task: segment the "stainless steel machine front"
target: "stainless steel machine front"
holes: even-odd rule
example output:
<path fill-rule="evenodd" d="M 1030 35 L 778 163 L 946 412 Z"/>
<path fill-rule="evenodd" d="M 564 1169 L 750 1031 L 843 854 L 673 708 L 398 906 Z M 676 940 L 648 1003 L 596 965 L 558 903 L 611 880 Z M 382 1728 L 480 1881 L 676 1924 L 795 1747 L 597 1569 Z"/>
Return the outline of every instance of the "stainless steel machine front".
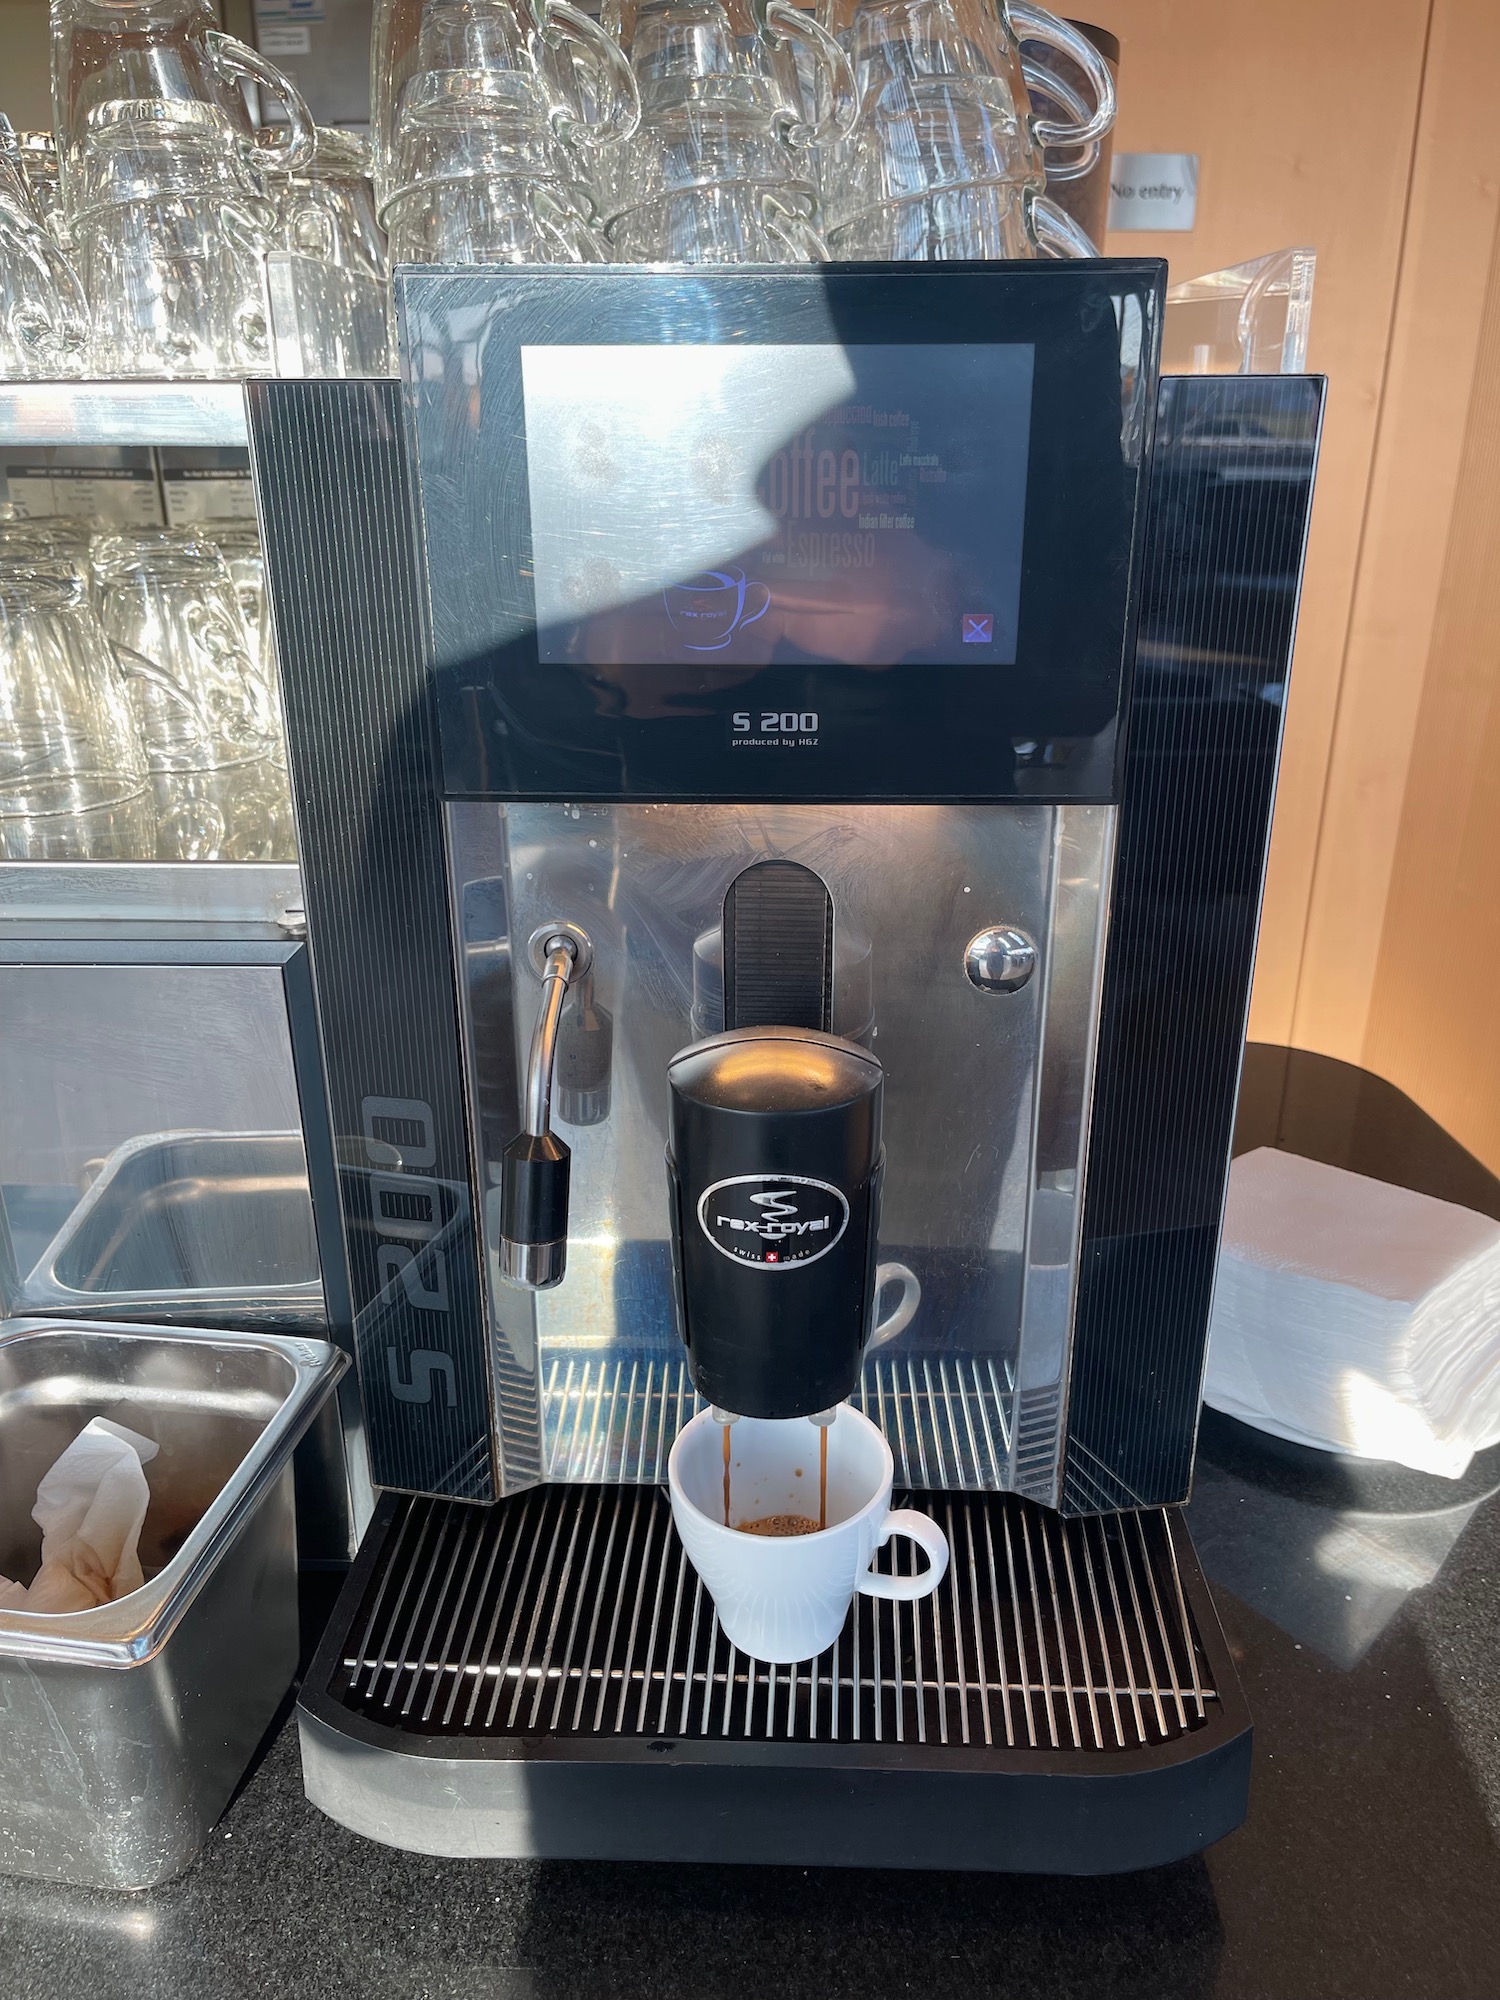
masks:
<path fill-rule="evenodd" d="M 483 1187 L 487 1311 L 505 1374 L 532 1382 L 545 1478 L 661 1480 L 674 1427 L 656 1421 L 665 1402 L 695 1410 L 674 1319 L 665 1167 L 666 1065 L 677 1050 L 723 1026 L 718 924 L 728 884 L 754 860 L 796 859 L 824 879 L 835 903 L 834 1031 L 873 1048 L 886 1069 L 886 1172 L 879 1255 L 914 1272 L 921 1298 L 909 1323 L 869 1354 L 863 1393 L 883 1413 L 901 1478 L 923 1482 L 938 1465 L 950 1487 L 1052 1490 L 1076 1271 L 1080 1195 L 1114 817 L 1113 807 L 1019 803 L 960 806 L 537 804 L 450 803 L 447 817 L 478 1187 Z M 574 1153 L 567 1275 L 555 1289 L 530 1294 L 499 1277 L 499 1157 L 517 1129 L 518 1089 L 542 987 L 527 942 L 558 922 L 584 932 L 592 948 L 594 1028 L 583 1027 L 576 996 L 561 1035 L 608 1037 L 592 1090 L 559 1093 L 558 1116 Z M 1014 991 L 984 989 L 965 965 L 971 940 L 1006 927 L 1035 944 L 1034 969 Z M 497 1400 L 498 1450 L 511 1480 L 524 1469 L 537 1433 L 514 1394 Z"/>

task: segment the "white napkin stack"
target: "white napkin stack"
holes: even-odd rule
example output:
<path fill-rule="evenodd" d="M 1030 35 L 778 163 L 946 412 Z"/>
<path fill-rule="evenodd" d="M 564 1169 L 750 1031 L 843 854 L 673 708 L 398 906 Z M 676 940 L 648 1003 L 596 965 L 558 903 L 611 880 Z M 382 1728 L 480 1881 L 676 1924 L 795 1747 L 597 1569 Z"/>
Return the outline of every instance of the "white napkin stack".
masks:
<path fill-rule="evenodd" d="M 1280 1151 L 1262 1148 L 1237 1159 L 1232 1166 L 1212 1319 L 1205 1399 L 1212 1407 L 1275 1434 L 1328 1450 L 1387 1460 L 1457 1479 L 1475 1451 L 1500 1440 L 1500 1223 L 1458 1206 Z"/>
<path fill-rule="evenodd" d="M 144 1581 L 137 1545 L 151 1495 L 143 1468 L 160 1450 L 155 1442 L 107 1419 L 95 1418 L 75 1438 L 40 1482 L 32 1517 L 43 1530 L 41 1567 L 29 1588 L 0 1575 L 0 1609 L 55 1613 L 92 1609 L 141 1587 Z"/>

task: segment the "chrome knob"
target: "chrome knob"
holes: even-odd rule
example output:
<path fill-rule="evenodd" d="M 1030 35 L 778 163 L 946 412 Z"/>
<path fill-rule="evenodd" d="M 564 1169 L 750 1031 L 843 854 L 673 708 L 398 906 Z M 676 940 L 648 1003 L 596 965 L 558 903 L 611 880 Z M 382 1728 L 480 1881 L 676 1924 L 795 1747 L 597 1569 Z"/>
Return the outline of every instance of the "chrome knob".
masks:
<path fill-rule="evenodd" d="M 1011 993 L 1025 985 L 1035 970 L 1038 956 L 1036 945 L 1027 934 L 1015 927 L 1002 925 L 981 931 L 970 940 L 965 950 L 964 971 L 975 988 L 988 993 Z"/>

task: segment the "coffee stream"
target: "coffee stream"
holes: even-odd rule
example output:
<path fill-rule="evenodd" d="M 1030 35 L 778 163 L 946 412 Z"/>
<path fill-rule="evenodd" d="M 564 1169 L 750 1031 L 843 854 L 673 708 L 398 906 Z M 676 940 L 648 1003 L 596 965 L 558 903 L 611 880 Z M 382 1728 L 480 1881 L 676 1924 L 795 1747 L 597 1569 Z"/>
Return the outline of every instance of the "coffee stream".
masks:
<path fill-rule="evenodd" d="M 796 1514 L 776 1514 L 737 1524 L 737 1532 L 773 1537 L 795 1536 L 818 1532 L 827 1527 L 827 1486 L 829 1425 L 819 1426 L 820 1458 L 820 1502 L 818 1519 L 815 1523 L 810 1517 Z M 726 1422 L 723 1426 L 723 1509 L 725 1527 L 731 1526 L 731 1425 Z"/>

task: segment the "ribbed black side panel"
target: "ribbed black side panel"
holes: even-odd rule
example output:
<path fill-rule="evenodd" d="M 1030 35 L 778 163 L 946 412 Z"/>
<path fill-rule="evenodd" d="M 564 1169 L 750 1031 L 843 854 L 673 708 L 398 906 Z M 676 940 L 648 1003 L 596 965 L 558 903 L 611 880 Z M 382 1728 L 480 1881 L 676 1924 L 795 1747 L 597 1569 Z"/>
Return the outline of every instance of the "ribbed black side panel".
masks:
<path fill-rule="evenodd" d="M 1161 385 L 1140 627 L 1124 769 L 1121 829 L 1105 973 L 1088 1170 L 1062 1501 L 1068 1513 L 1176 1503 L 1188 1493 L 1216 1256 L 1325 383 L 1319 378 L 1168 378 Z"/>
<path fill-rule="evenodd" d="M 398 382 L 276 382 L 252 384 L 249 401 L 256 480 L 285 702 L 312 959 L 335 1132 L 358 1361 L 374 1479 L 382 1485 L 482 1501 L 495 1497 L 484 1331 L 471 1204 L 433 712 L 423 658 L 420 582 Z"/>

